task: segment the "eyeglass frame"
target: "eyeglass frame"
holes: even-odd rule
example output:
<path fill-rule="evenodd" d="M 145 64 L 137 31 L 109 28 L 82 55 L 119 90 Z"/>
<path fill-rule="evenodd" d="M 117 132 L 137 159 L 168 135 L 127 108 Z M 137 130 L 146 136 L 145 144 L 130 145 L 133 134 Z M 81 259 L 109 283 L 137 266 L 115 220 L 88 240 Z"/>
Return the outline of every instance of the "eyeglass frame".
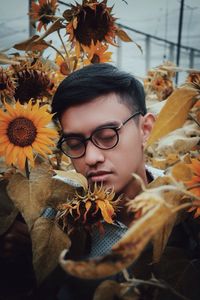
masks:
<path fill-rule="evenodd" d="M 77 159 L 82 157 L 84 156 L 86 152 L 87 142 L 90 141 L 91 141 L 93 145 L 102 150 L 108 150 L 112 149 L 118 144 L 119 140 L 119 135 L 118 131 L 130 120 L 138 115 L 145 115 L 140 111 L 133 113 L 128 119 L 127 119 L 118 126 L 117 127 L 114 125 L 106 125 L 100 128 L 95 129 L 91 134 L 89 137 L 85 138 L 77 137 L 84 146 L 85 148 L 83 154 L 77 157 L 74 157 L 67 154 L 65 152 L 62 148 L 62 145 L 65 140 L 65 134 L 62 135 L 59 140 L 57 144 L 57 148 L 61 150 L 65 155 L 73 159 Z M 111 129 L 112 129 L 115 131 L 117 138 L 116 143 L 111 147 L 107 148 L 103 148 L 95 144 L 93 140 L 92 141 L 92 136 L 98 131 L 106 128 Z"/>

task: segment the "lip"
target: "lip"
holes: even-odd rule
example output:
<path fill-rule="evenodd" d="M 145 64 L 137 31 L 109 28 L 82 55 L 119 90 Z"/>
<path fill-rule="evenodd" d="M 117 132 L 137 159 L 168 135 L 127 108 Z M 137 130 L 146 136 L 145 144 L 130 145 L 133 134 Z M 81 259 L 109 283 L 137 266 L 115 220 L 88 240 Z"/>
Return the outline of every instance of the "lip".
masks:
<path fill-rule="evenodd" d="M 89 172 L 88 176 L 87 176 L 89 180 L 93 182 L 100 181 L 106 181 L 106 180 L 111 173 L 112 172 L 103 171 L 100 171 L 96 172 Z"/>

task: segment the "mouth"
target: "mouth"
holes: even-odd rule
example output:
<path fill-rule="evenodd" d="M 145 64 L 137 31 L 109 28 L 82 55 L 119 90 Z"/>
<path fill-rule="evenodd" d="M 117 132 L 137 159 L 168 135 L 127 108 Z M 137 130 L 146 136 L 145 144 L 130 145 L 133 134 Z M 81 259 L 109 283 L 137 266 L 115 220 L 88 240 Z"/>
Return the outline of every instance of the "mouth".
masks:
<path fill-rule="evenodd" d="M 108 180 L 108 178 L 111 174 L 111 172 L 103 171 L 99 171 L 95 172 L 90 172 L 87 177 L 90 183 L 91 182 L 103 182 L 107 180 Z"/>

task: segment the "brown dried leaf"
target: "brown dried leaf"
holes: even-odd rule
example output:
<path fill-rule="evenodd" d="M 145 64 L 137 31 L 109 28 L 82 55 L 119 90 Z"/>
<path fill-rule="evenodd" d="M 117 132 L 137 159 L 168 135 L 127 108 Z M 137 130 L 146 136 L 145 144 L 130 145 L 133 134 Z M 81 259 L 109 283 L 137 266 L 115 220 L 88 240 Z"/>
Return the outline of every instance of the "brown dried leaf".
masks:
<path fill-rule="evenodd" d="M 50 44 L 45 41 L 46 40 L 40 39 L 41 38 L 37 35 L 35 35 L 20 43 L 14 45 L 13 48 L 18 49 L 16 50 L 29 51 L 27 50 L 36 51 L 40 51 L 44 50 L 49 47 Z"/>
<path fill-rule="evenodd" d="M 153 129 L 147 141 L 146 146 L 147 147 L 152 144 L 157 140 L 164 136 L 170 132 L 182 126 L 187 118 L 189 110 L 193 106 L 196 101 L 195 98 L 198 94 L 197 90 L 184 87 L 185 88 L 180 88 L 175 90 L 169 97 L 166 103 L 162 109 L 156 121 Z"/>
<path fill-rule="evenodd" d="M 70 241 L 68 237 L 52 220 L 45 218 L 39 217 L 35 222 L 33 227 L 31 231 L 32 244 L 33 254 L 33 265 L 35 272 L 38 284 L 39 284 L 45 279 L 47 275 L 52 272 L 57 265 L 59 256 L 62 250 L 70 247 Z"/>
<path fill-rule="evenodd" d="M 9 197 L 10 197 L 15 205 L 21 213 L 25 220 L 30 230 L 35 220 L 39 217 L 41 211 L 46 205 L 47 201 L 51 195 L 52 176 L 52 172 L 48 164 L 42 163 L 35 168 L 31 171 L 29 180 L 21 174 L 19 173 L 13 175 L 10 180 L 7 189 Z"/>
<path fill-rule="evenodd" d="M 116 34 L 122 41 L 127 42 L 132 42 L 133 41 L 125 31 L 119 28 L 116 30 Z"/>
<path fill-rule="evenodd" d="M 58 18 L 45 32 L 42 36 L 37 38 L 35 42 L 40 42 L 49 35 L 54 32 L 59 30 L 63 28 L 65 28 L 65 27 L 62 23 L 62 21 L 61 23 L 62 18 Z"/>
<path fill-rule="evenodd" d="M 170 235 L 175 224 L 177 219 L 177 214 L 170 216 L 168 221 L 156 234 L 153 238 L 153 262 L 155 263 L 159 262 L 164 250 L 166 246 Z"/>
<path fill-rule="evenodd" d="M 95 291 L 93 298 L 93 300 L 116 300 L 114 299 L 123 300 L 139 300 L 139 295 L 135 293 L 133 287 L 130 292 L 130 289 L 125 284 L 121 284 L 112 280 L 105 280 L 99 285 Z"/>
<path fill-rule="evenodd" d="M 0 183 L 0 235 L 4 234 L 8 229 L 11 225 L 15 219 L 18 213 L 18 211 L 13 204 L 13 203 L 9 197 L 6 190 L 8 182 L 7 180 L 1 180 Z"/>
<path fill-rule="evenodd" d="M 120 284 L 114 281 L 110 280 L 105 280 L 99 285 L 95 291 L 95 293 L 93 299 L 94 300 L 114 300 L 116 297 L 117 295 L 119 298 L 120 290 Z"/>

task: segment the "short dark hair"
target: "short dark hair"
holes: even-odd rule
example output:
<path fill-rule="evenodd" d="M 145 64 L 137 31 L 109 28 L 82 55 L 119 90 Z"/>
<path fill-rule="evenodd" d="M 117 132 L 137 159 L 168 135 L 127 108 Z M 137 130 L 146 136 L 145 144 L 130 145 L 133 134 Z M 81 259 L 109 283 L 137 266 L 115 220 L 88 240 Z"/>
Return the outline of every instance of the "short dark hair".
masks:
<path fill-rule="evenodd" d="M 143 114 L 146 114 L 146 110 L 145 97 L 144 89 L 141 83 L 132 75 L 126 72 L 121 71 L 116 67 L 110 64 L 106 63 L 102 63 L 100 64 L 92 64 L 88 66 L 82 68 L 72 73 L 62 81 L 57 90 L 53 98 L 52 105 L 52 112 L 57 114 L 55 115 L 60 118 L 63 112 L 68 108 L 75 105 L 90 101 L 95 98 L 99 96 L 111 93 L 116 93 L 119 97 L 119 101 L 125 103 L 129 107 L 132 112 L 139 111 Z"/>

